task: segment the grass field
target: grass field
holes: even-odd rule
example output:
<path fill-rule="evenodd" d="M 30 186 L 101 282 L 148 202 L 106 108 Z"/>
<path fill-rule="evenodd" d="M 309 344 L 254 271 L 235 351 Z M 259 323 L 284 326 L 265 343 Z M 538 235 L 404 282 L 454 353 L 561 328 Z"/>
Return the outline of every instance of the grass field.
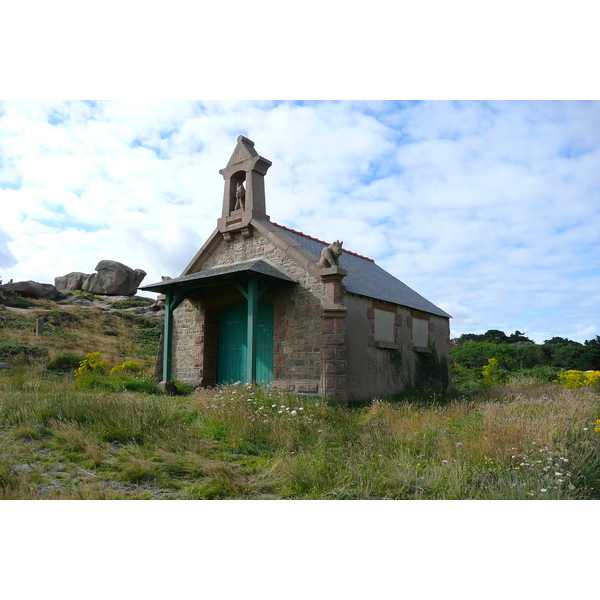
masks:
<path fill-rule="evenodd" d="M 77 389 L 70 377 L 52 377 L 40 368 L 21 366 L 0 374 L 0 498 L 5 499 L 561 499 L 600 499 L 600 396 L 591 388 L 570 389 L 532 382 L 487 388 L 479 395 L 442 404 L 426 399 L 396 402 L 373 401 L 369 406 L 347 409 L 331 405 L 322 399 L 289 395 L 252 385 L 227 386 L 186 396 L 167 397 L 142 393 Z"/>

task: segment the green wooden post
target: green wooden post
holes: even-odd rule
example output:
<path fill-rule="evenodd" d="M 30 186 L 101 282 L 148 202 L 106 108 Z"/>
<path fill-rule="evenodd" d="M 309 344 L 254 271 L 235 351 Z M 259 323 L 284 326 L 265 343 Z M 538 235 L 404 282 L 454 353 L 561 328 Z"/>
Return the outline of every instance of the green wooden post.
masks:
<path fill-rule="evenodd" d="M 173 302 L 173 294 L 170 292 L 166 292 L 165 306 L 164 335 L 163 360 L 163 381 L 171 381 L 172 371 L 171 365 L 172 359 L 173 320 L 173 310 L 172 306 Z"/>
<path fill-rule="evenodd" d="M 256 279 L 250 278 L 248 284 L 247 299 L 248 309 L 247 332 L 247 363 L 246 376 L 248 381 L 252 382 L 256 381 L 256 354 L 258 327 L 258 300 L 259 296 L 258 289 L 258 283 Z"/>
<path fill-rule="evenodd" d="M 165 310 L 164 333 L 163 360 L 163 381 L 171 381 L 172 377 L 172 352 L 173 330 L 173 312 L 182 303 L 185 298 L 185 292 L 180 292 L 176 295 L 172 292 L 165 292 Z"/>

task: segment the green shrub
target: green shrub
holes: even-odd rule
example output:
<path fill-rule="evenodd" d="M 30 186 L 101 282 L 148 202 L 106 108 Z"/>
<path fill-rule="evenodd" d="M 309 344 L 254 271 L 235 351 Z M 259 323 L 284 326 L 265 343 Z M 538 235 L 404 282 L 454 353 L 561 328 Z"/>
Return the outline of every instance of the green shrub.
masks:
<path fill-rule="evenodd" d="M 152 303 L 147 300 L 133 296 L 123 301 L 117 301 L 112 304 L 114 308 L 121 310 L 134 307 L 144 307 L 148 306 Z"/>
<path fill-rule="evenodd" d="M 179 395 L 188 395 L 194 392 L 195 388 L 184 383 L 178 380 L 173 380 L 176 390 L 176 394 Z"/>
<path fill-rule="evenodd" d="M 544 365 L 540 365 L 532 368 L 518 370 L 513 375 L 516 379 L 523 378 L 527 378 L 536 379 L 545 382 L 551 382 L 557 379 L 557 370 L 555 367 Z"/>
<path fill-rule="evenodd" d="M 0 328 L 9 329 L 21 329 L 19 330 L 31 329 L 34 327 L 33 322 L 6 315 L 0 318 Z"/>
<path fill-rule="evenodd" d="M 85 356 L 83 355 L 66 352 L 57 354 L 55 358 L 48 364 L 47 368 L 51 370 L 60 371 L 72 371 L 78 368 L 81 362 L 85 360 Z"/>
<path fill-rule="evenodd" d="M 116 312 L 112 313 L 128 321 L 141 328 L 160 328 L 160 321 L 155 318 L 143 316 L 125 312 Z"/>
<path fill-rule="evenodd" d="M 38 317 L 44 319 L 46 323 L 58 326 L 63 325 L 78 323 L 81 321 L 81 316 L 73 311 L 61 310 L 51 310 L 47 312 L 37 314 Z"/>
<path fill-rule="evenodd" d="M 15 359 L 19 357 L 25 359 L 26 362 L 36 361 L 47 362 L 49 358 L 49 351 L 45 348 L 31 345 L 26 343 L 14 342 L 7 342 L 3 343 L 0 343 L 0 359 L 5 360 Z"/>

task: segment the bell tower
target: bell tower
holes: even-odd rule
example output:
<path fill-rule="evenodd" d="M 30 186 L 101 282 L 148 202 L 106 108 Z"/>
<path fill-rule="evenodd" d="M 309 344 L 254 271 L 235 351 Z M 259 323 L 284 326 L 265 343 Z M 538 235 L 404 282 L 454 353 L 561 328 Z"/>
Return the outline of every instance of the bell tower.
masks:
<path fill-rule="evenodd" d="M 250 221 L 257 218 L 269 221 L 270 217 L 266 213 L 266 204 L 264 178 L 272 162 L 258 155 L 254 148 L 254 142 L 244 136 L 240 135 L 237 139 L 237 144 L 226 167 L 219 171 L 225 180 L 222 216 L 217 222 L 218 229 L 226 241 L 231 241 L 235 232 L 241 232 L 244 237 L 250 237 L 252 233 L 249 227 Z"/>

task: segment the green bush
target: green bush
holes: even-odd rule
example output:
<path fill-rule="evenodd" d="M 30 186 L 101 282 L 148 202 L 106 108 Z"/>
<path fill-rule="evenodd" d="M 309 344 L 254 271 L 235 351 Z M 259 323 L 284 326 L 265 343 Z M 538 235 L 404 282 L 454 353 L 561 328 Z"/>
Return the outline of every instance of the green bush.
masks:
<path fill-rule="evenodd" d="M 150 328 L 141 328 L 135 339 L 133 341 L 136 343 L 143 345 L 154 345 L 159 343 L 161 332 L 161 328 L 159 324 L 155 326 Z"/>
<path fill-rule="evenodd" d="M 147 300 L 133 296 L 123 301 L 118 301 L 113 303 L 113 307 L 121 310 L 134 307 L 145 307 L 150 306 L 151 302 Z"/>
<path fill-rule="evenodd" d="M 79 323 L 81 320 L 81 316 L 73 311 L 61 310 L 52 310 L 47 312 L 38 314 L 37 316 L 44 319 L 47 324 L 51 324 L 57 326 Z"/>
<path fill-rule="evenodd" d="M 0 328 L 9 329 L 18 329 L 22 330 L 27 329 L 31 329 L 34 327 L 33 322 L 21 319 L 7 315 L 0 318 Z"/>
<path fill-rule="evenodd" d="M 173 380 L 174 385 L 175 383 L 176 393 L 178 395 L 188 395 L 194 392 L 195 388 L 184 383 L 178 380 Z"/>
<path fill-rule="evenodd" d="M 112 313 L 122 318 L 133 323 L 135 325 L 141 328 L 153 328 L 160 327 L 160 321 L 155 318 L 151 317 L 124 312 L 119 311 L 119 312 Z"/>
<path fill-rule="evenodd" d="M 551 382 L 557 379 L 557 368 L 555 367 L 544 365 L 540 365 L 532 368 L 518 370 L 512 375 L 516 378 L 527 378 L 536 379 L 545 382 Z"/>
<path fill-rule="evenodd" d="M 72 371 L 78 368 L 81 362 L 85 359 L 84 355 L 77 354 L 66 352 L 57 354 L 55 358 L 51 360 L 47 367 L 48 369 L 58 371 Z"/>
<path fill-rule="evenodd" d="M 0 359 L 5 360 L 14 359 L 19 357 L 24 359 L 28 362 L 35 361 L 47 362 L 49 358 L 49 351 L 45 348 L 31 345 L 26 343 L 14 342 L 7 342 L 3 343 L 0 343 Z"/>

